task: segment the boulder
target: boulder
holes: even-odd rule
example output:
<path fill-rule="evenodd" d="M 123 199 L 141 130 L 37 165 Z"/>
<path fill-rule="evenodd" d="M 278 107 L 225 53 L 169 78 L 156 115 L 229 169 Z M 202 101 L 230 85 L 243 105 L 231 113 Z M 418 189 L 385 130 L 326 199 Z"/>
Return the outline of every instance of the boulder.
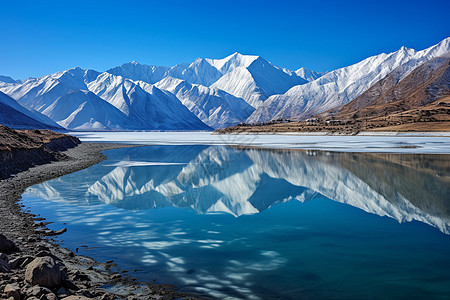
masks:
<path fill-rule="evenodd" d="M 4 235 L 0 234 L 0 252 L 9 253 L 17 252 L 18 250 L 18 249 L 14 242 L 6 238 Z"/>
<path fill-rule="evenodd" d="M 30 263 L 27 266 L 25 274 L 25 280 L 33 285 L 38 285 L 49 288 L 58 287 L 62 284 L 63 279 L 66 278 L 65 272 L 61 270 L 62 263 L 58 262 L 52 257 L 47 256 L 45 257 L 37 257 Z"/>
<path fill-rule="evenodd" d="M 64 298 L 61 299 L 64 300 L 89 300 L 91 299 L 83 296 L 76 295 L 72 295 Z"/>
<path fill-rule="evenodd" d="M 20 287 L 16 284 L 7 284 L 4 289 L 4 293 L 8 298 L 11 297 L 15 299 L 13 300 L 20 300 Z"/>

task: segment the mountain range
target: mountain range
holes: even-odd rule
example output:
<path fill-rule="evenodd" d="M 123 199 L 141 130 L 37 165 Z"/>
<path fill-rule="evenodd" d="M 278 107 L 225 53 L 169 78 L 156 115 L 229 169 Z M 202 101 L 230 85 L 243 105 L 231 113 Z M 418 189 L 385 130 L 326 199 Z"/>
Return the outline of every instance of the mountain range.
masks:
<path fill-rule="evenodd" d="M 450 37 L 433 46 L 421 51 L 403 47 L 397 51 L 373 56 L 353 65 L 325 73 L 317 72 L 303 68 L 293 71 L 275 66 L 260 56 L 246 55 L 235 53 L 222 59 L 197 58 L 193 63 L 184 63 L 171 67 L 148 65 L 132 62 L 101 72 L 87 69 L 75 68 L 36 78 L 17 80 L 7 76 L 0 76 L 0 90 L 5 100 L 1 102 L 3 112 L 0 123 L 25 127 L 37 122 L 53 128 L 61 127 L 72 130 L 209 130 L 232 126 L 242 122 L 254 124 L 281 119 L 303 120 L 320 113 L 339 109 L 366 93 L 374 93 L 382 80 L 390 82 L 389 89 L 413 73 L 416 79 L 420 77 L 427 78 L 427 67 L 420 67 L 435 59 L 450 56 Z M 443 79 L 438 97 L 449 95 L 449 83 Z M 419 83 L 425 80 L 407 80 L 412 89 L 420 89 Z M 423 100 L 425 93 L 421 93 L 421 99 L 414 102 L 415 107 L 431 102 Z M 8 119 L 7 111 L 16 110 L 27 117 L 15 113 Z M 384 97 L 385 101 L 393 101 L 391 97 Z M 371 99 L 357 102 L 371 103 Z"/>
<path fill-rule="evenodd" d="M 450 56 L 434 58 L 422 64 L 405 76 L 405 68 L 403 65 L 395 69 L 388 75 L 373 85 L 367 90 L 353 101 L 343 106 L 333 110 L 330 114 L 337 119 L 348 119 L 354 117 L 360 118 L 363 117 L 379 117 L 420 107 L 436 101 L 450 94 Z"/>

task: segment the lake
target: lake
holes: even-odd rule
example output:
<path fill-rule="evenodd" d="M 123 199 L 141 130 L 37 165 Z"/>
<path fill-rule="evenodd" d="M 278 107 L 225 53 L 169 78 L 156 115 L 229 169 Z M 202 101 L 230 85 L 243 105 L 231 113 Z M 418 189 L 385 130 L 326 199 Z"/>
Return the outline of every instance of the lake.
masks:
<path fill-rule="evenodd" d="M 450 293 L 450 154 L 371 153 L 335 152 L 313 150 L 263 149 L 231 145 L 197 145 L 159 145 L 111 150 L 106 152 L 108 159 L 92 167 L 27 188 L 22 200 L 31 211 L 55 222 L 48 226 L 53 229 L 68 228 L 68 232 L 61 236 L 63 246 L 102 261 L 113 259 L 121 268 L 140 271 L 130 273 L 140 279 L 177 285 L 181 290 L 219 298 L 262 299 L 446 299 Z"/>

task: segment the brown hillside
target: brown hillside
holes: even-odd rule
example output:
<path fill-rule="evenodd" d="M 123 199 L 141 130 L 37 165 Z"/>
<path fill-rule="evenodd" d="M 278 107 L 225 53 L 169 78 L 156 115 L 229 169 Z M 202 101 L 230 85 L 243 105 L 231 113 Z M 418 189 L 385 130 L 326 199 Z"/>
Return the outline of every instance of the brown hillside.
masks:
<path fill-rule="evenodd" d="M 334 119 L 339 120 L 386 116 L 399 112 L 410 110 L 433 102 L 450 94 L 450 57 L 437 58 L 423 64 L 415 69 L 398 83 L 398 73 L 396 70 L 375 84 L 360 96 L 346 105 L 338 112 L 332 115 Z"/>
<path fill-rule="evenodd" d="M 293 122 L 285 120 L 256 125 L 241 124 L 237 126 L 216 131 L 220 133 L 245 132 L 332 132 L 350 134 L 365 131 L 450 131 L 450 57 L 441 57 L 429 61 L 421 65 L 402 78 L 403 68 L 399 67 L 374 85 L 356 99 L 340 108 L 335 109 L 322 113 L 302 122 Z"/>

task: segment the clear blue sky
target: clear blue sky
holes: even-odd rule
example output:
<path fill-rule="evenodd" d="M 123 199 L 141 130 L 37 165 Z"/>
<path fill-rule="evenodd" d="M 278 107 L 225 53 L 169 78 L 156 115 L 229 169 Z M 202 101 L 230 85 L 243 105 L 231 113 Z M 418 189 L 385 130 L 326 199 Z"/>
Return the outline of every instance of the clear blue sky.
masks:
<path fill-rule="evenodd" d="M 302 66 L 319 71 L 331 70 L 352 64 L 377 53 L 395 51 L 403 45 L 416 49 L 425 49 L 450 35 L 450 0 L 402 1 L 389 0 L 367 1 L 281 1 L 248 1 L 244 0 L 234 1 L 175 1 L 171 0 L 149 1 L 128 0 L 124 1 L 10 1 L 1 2 L 0 13 L 3 28 L 0 40 L 0 74 L 22 79 L 32 76 L 36 77 L 77 66 L 102 71 L 123 63 L 135 60 L 141 63 L 172 66 L 182 62 L 190 62 L 198 57 L 221 58 L 237 51 L 244 54 L 254 54 L 262 56 L 277 66 L 297 69 Z"/>

